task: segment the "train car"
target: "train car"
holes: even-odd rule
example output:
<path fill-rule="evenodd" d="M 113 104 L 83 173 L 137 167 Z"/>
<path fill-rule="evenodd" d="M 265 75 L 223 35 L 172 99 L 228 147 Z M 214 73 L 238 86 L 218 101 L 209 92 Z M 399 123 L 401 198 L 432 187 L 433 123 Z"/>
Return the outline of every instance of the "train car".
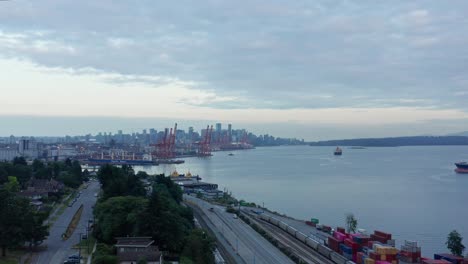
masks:
<path fill-rule="evenodd" d="M 280 226 L 279 225 L 280 220 L 276 218 L 272 217 L 271 217 L 269 221 L 270 223 L 276 226 Z"/>
<path fill-rule="evenodd" d="M 346 263 L 348 260 L 346 258 L 339 254 L 335 252 L 331 252 L 330 257 L 333 262 L 337 264 L 346 264 Z"/>
<path fill-rule="evenodd" d="M 328 258 L 330 258 L 330 255 L 333 251 L 327 247 L 323 245 L 319 244 L 321 245 L 318 245 L 318 249 L 317 249 L 320 254 Z"/>
<path fill-rule="evenodd" d="M 281 221 L 279 221 L 279 227 L 285 231 L 287 231 L 287 229 L 288 225 L 285 223 Z"/>
<path fill-rule="evenodd" d="M 305 241 L 306 245 L 307 245 L 313 249 L 316 250 L 318 249 L 319 242 L 309 237 L 306 238 L 306 243 Z"/>
<path fill-rule="evenodd" d="M 297 231 L 296 234 L 296 238 L 301 241 L 301 242 L 306 243 L 306 240 L 307 236 L 303 233 L 299 231 Z"/>
<path fill-rule="evenodd" d="M 260 217 L 260 219 L 265 220 L 265 221 L 269 222 L 271 217 L 265 214 L 261 214 Z"/>
<path fill-rule="evenodd" d="M 294 228 L 288 225 L 287 228 L 287 230 L 286 231 L 291 235 L 295 237 L 297 232 L 297 229 Z"/>

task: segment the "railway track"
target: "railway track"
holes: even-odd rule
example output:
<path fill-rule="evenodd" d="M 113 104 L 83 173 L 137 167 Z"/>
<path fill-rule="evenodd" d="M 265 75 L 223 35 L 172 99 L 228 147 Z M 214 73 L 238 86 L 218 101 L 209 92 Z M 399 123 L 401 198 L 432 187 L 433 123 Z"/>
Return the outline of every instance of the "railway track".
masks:
<path fill-rule="evenodd" d="M 254 223 L 258 225 L 264 229 L 268 234 L 280 242 L 284 246 L 288 248 L 299 258 L 307 263 L 318 264 L 336 264 L 331 260 L 323 256 L 296 238 L 292 236 L 287 232 L 276 226 L 272 224 L 257 218 L 256 215 L 249 212 L 243 211 L 244 215 L 245 215 Z"/>

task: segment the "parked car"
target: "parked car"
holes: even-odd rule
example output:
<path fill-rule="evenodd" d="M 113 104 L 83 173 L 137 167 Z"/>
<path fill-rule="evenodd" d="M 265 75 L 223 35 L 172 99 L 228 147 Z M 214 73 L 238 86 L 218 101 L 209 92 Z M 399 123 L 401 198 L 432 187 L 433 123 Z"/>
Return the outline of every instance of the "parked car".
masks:
<path fill-rule="evenodd" d="M 78 259 L 67 259 L 69 260 L 65 260 L 64 263 L 65 264 L 79 264 L 80 262 L 80 260 Z"/>
<path fill-rule="evenodd" d="M 68 258 L 69 260 L 73 260 L 77 259 L 78 260 L 82 258 L 80 255 L 76 254 L 72 255 L 71 254 Z"/>

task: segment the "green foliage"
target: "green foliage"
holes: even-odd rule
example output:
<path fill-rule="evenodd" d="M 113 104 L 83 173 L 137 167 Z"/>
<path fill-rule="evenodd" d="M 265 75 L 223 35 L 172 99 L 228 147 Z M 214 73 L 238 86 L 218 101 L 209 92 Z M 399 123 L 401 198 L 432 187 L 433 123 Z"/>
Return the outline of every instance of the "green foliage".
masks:
<path fill-rule="evenodd" d="M 147 262 L 145 258 L 142 258 L 138 260 L 137 264 L 147 264 Z"/>
<path fill-rule="evenodd" d="M 24 157 L 15 157 L 13 160 L 13 165 L 27 165 L 27 163 Z"/>
<path fill-rule="evenodd" d="M 95 229 L 95 234 L 98 239 L 107 243 L 113 243 L 115 237 L 122 237 L 143 235 L 143 231 L 140 227 L 144 224 L 140 223 L 147 220 L 142 216 L 147 206 L 147 200 L 141 197 L 136 197 L 128 196 L 126 197 L 112 197 L 105 201 L 98 204 L 95 208 L 95 215 L 98 223 Z"/>
<path fill-rule="evenodd" d="M 39 242 L 45 239 L 48 234 L 47 229 L 43 224 L 45 217 L 45 215 L 38 213 L 32 208 L 28 199 L 18 197 L 13 193 L 5 189 L 0 189 L 0 245 L 2 248 L 2 255 L 5 256 L 5 251 L 7 247 L 12 247 L 20 245 L 27 241 L 30 242 L 30 245 L 35 245 Z"/>
<path fill-rule="evenodd" d="M 355 218 L 354 214 L 350 213 L 346 215 L 346 220 L 345 218 L 347 230 L 348 233 L 355 233 L 357 228 L 358 223 L 356 218 Z"/>
<path fill-rule="evenodd" d="M 55 179 L 64 182 L 65 185 L 72 188 L 78 187 L 82 183 L 83 178 L 80 165 L 78 161 L 60 162 L 43 163 L 43 162 L 37 159 L 33 161 L 32 165 L 28 166 L 23 158 L 17 158 L 12 162 L 0 162 L 0 184 L 8 181 L 7 176 L 15 176 L 21 188 L 25 188 L 27 183 L 31 178 L 42 179 Z"/>
<path fill-rule="evenodd" d="M 93 260 L 92 263 L 95 264 L 116 264 L 118 263 L 118 259 L 117 256 L 109 255 L 96 255 L 98 256 L 93 256 Z"/>
<path fill-rule="evenodd" d="M 20 189 L 20 187 L 16 177 L 12 176 L 8 176 L 8 182 L 4 184 L 4 188 L 7 190 L 11 192 L 18 192 Z"/>
<path fill-rule="evenodd" d="M 102 185 L 103 193 L 103 200 L 107 199 L 111 197 L 122 196 L 142 196 L 146 195 L 146 191 L 140 179 L 134 173 L 133 169 L 129 166 L 122 166 L 122 169 L 108 164 L 101 167 L 98 173 L 98 179 Z"/>
<path fill-rule="evenodd" d="M 155 179 L 155 183 L 165 185 L 169 193 L 175 201 L 176 203 L 180 203 L 183 199 L 183 193 L 180 187 L 171 180 L 170 177 L 166 177 L 162 174 L 163 175 L 157 175 Z"/>
<path fill-rule="evenodd" d="M 463 241 L 463 237 L 455 230 L 454 230 L 450 232 L 447 238 L 446 244 L 448 249 L 450 250 L 452 254 L 459 256 L 462 256 L 463 252 L 465 249 L 465 247 L 462 242 Z"/>
<path fill-rule="evenodd" d="M 213 238 L 212 238 L 201 229 L 193 229 L 188 237 L 181 256 L 186 260 L 191 260 L 191 262 L 187 262 L 185 263 L 204 264 L 208 264 L 215 263 L 215 259 L 213 253 L 215 247 L 215 243 Z"/>
<path fill-rule="evenodd" d="M 170 193 L 166 185 L 162 184 L 155 184 L 146 213 L 145 218 L 147 220 L 145 230 L 149 231 L 151 236 L 155 239 L 163 250 L 167 250 L 173 252 L 180 252 L 182 249 L 185 241 L 184 240 L 189 231 L 193 226 L 193 214 L 190 209 L 183 207 L 178 204 Z"/>

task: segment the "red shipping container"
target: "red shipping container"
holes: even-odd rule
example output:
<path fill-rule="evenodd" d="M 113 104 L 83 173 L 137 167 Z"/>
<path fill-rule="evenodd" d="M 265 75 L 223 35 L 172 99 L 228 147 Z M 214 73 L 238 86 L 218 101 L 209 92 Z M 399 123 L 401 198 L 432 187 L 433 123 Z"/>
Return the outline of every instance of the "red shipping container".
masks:
<path fill-rule="evenodd" d="M 451 262 L 444 260 L 439 260 L 429 259 L 425 259 L 421 261 L 423 262 L 421 263 L 426 264 L 451 264 Z"/>
<path fill-rule="evenodd" d="M 384 244 L 386 244 L 388 240 L 389 239 L 387 239 L 384 237 L 374 234 L 373 233 L 370 237 L 371 240 L 380 242 Z"/>
<path fill-rule="evenodd" d="M 316 224 L 310 221 L 305 221 L 306 225 L 313 226 L 311 227 L 316 227 Z"/>
<path fill-rule="evenodd" d="M 353 251 L 353 252 L 357 252 L 359 249 L 360 245 L 356 243 L 350 239 L 345 239 L 344 243 L 346 244 L 344 245 L 351 247 Z"/>
<path fill-rule="evenodd" d="M 387 240 L 391 240 L 392 239 L 392 235 L 391 234 L 376 230 L 375 232 L 374 230 L 374 234 L 378 236 L 380 236 L 386 238 L 386 242 Z"/>
<path fill-rule="evenodd" d="M 380 257 L 380 255 L 374 252 L 370 252 L 369 255 L 370 258 L 374 260 L 381 260 Z"/>
<path fill-rule="evenodd" d="M 346 234 L 346 233 L 345 229 L 341 227 L 337 227 L 337 231 L 341 233 Z"/>
<path fill-rule="evenodd" d="M 363 263 L 362 262 L 363 255 L 364 256 L 366 255 L 362 252 L 358 252 L 357 255 L 356 263 L 359 264 Z"/>

